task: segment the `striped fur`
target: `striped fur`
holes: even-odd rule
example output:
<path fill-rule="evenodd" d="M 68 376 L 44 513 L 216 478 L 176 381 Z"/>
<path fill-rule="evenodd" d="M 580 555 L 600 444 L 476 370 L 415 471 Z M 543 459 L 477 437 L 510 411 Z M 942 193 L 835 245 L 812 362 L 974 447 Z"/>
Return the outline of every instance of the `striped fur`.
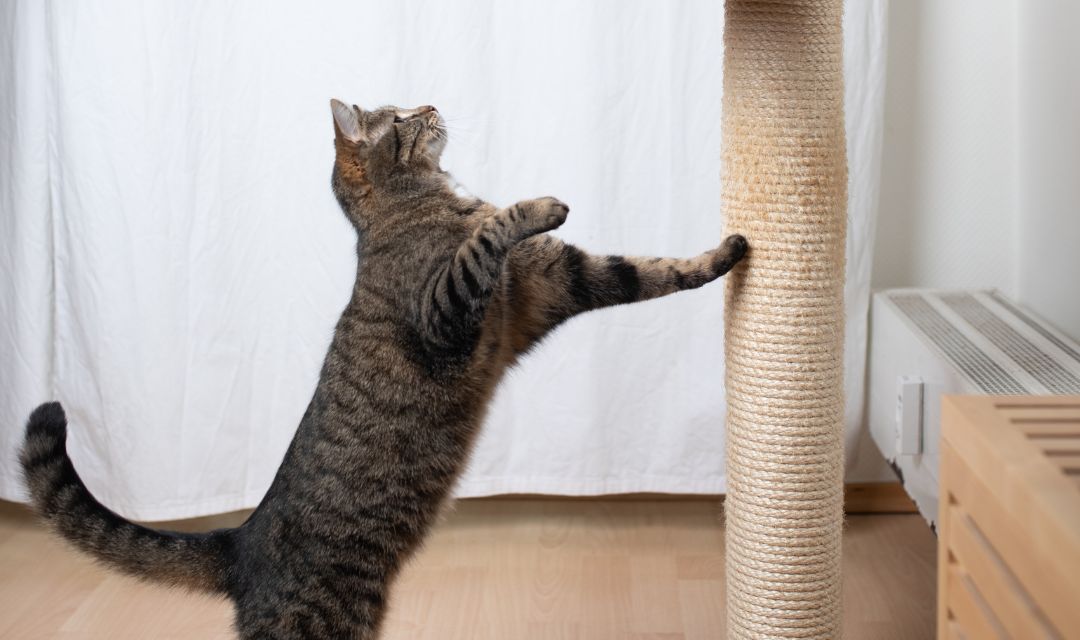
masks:
<path fill-rule="evenodd" d="M 167 583 L 217 593 L 225 593 L 226 554 L 233 541 L 232 531 L 217 531 L 204 534 L 190 534 L 157 531 L 131 523 L 100 504 L 89 492 L 77 474 L 66 451 L 66 417 L 59 403 L 51 402 L 39 406 L 29 418 L 20 461 L 33 504 L 53 529 L 79 549 L 128 574 Z"/>
<path fill-rule="evenodd" d="M 22 461 L 35 506 L 59 534 L 103 561 L 133 575 L 225 594 L 236 603 L 236 626 L 241 639 L 376 638 L 394 577 L 434 523 L 468 457 L 489 400 L 506 369 L 561 322 L 586 311 L 653 298 L 704 285 L 726 273 L 748 250 L 745 239 L 732 235 L 717 248 L 690 259 L 594 256 L 545 233 L 563 224 L 569 208 L 554 198 L 529 199 L 506 208 L 456 196 L 438 161 L 446 139 L 440 116 L 433 108 L 363 110 L 334 103 L 336 160 L 331 185 L 346 215 L 357 229 L 359 265 L 352 296 L 338 323 L 312 399 L 268 493 L 247 522 L 237 529 L 194 535 L 159 532 L 128 523 L 99 504 L 82 485 L 64 450 L 65 421 L 58 403 L 45 404 L 31 415 Z"/>

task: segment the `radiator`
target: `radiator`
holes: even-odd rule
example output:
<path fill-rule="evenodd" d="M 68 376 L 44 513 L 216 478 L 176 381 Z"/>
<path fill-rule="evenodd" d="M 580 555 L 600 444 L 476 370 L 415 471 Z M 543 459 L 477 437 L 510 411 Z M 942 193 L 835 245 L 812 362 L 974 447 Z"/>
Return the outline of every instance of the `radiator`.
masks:
<path fill-rule="evenodd" d="M 1080 394 L 1080 345 L 1026 310 L 994 291 L 939 291 L 900 289 L 877 293 L 872 302 L 868 378 L 867 418 L 873 439 L 927 520 L 935 525 L 938 513 L 939 447 L 942 394 L 1005 395 L 1057 395 Z"/>

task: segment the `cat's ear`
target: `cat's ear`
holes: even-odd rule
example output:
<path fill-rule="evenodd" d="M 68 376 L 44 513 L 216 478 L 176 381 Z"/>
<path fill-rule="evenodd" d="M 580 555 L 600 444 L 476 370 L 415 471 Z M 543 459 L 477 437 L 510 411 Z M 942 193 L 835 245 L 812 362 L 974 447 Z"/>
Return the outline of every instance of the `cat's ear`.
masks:
<path fill-rule="evenodd" d="M 334 120 L 336 134 L 344 139 L 354 143 L 358 142 L 362 139 L 359 115 L 355 107 L 352 107 L 336 99 L 332 99 L 330 103 Z"/>

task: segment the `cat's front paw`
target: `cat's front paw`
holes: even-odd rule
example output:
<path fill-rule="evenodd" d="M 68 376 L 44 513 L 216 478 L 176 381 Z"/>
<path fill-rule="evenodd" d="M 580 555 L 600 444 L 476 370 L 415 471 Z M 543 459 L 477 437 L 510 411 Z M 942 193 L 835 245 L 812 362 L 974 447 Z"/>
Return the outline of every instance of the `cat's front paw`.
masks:
<path fill-rule="evenodd" d="M 718 275 L 722 275 L 726 273 L 740 260 L 745 256 L 749 249 L 749 244 L 745 237 L 739 234 L 728 235 L 717 249 L 713 251 L 712 262 L 712 268 Z"/>
<path fill-rule="evenodd" d="M 749 243 L 743 235 L 739 234 L 731 234 L 721 243 L 721 251 L 728 253 L 735 263 L 745 255 L 749 248 Z"/>
<path fill-rule="evenodd" d="M 518 205 L 525 214 L 534 229 L 539 233 L 550 231 L 559 227 L 565 222 L 569 211 L 568 205 L 553 197 L 544 197 L 523 202 Z"/>

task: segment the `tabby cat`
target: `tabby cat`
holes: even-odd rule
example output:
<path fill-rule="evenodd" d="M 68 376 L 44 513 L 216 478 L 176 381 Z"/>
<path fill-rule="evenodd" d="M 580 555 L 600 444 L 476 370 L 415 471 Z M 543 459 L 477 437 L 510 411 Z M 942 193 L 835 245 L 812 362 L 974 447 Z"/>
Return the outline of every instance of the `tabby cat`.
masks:
<path fill-rule="evenodd" d="M 44 404 L 30 415 L 20 460 L 35 508 L 61 537 L 108 565 L 135 576 L 224 595 L 236 604 L 235 628 L 244 639 L 376 638 L 386 609 L 389 588 L 399 570 L 430 529 L 467 460 L 491 396 L 507 368 L 559 324 L 585 311 L 653 298 L 701 286 L 725 274 L 748 250 L 743 236 L 728 236 L 718 248 L 689 259 L 595 256 L 545 233 L 564 223 L 569 207 L 552 197 L 522 201 L 505 208 L 456 194 L 453 181 L 438 165 L 447 137 L 443 120 L 435 107 L 362 109 L 333 100 L 336 158 L 332 176 L 333 193 L 358 234 L 359 265 L 352 296 L 338 323 L 312 399 L 266 497 L 241 527 L 194 534 L 160 531 L 133 524 L 101 505 L 81 482 L 66 451 L 66 417 L 58 402 Z"/>

